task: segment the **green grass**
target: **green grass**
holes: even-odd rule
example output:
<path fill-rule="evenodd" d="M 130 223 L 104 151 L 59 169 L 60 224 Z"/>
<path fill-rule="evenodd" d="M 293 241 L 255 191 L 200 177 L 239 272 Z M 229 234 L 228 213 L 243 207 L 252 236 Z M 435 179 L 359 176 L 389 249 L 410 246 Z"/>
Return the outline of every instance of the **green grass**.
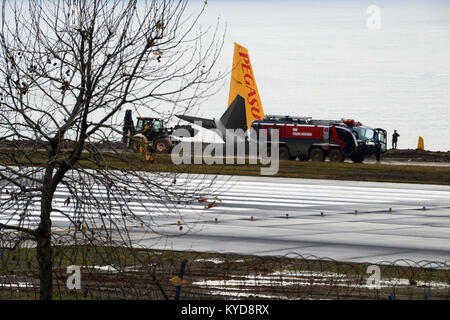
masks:
<path fill-rule="evenodd" d="M 358 181 L 372 181 L 402 183 L 417 183 L 450 185 L 450 167 L 440 166 L 389 165 L 377 164 L 339 163 L 324 162 L 320 163 L 292 161 L 280 161 L 279 169 L 276 177 L 343 180 Z M 110 169 L 131 170 L 158 172 L 173 172 L 198 174 L 229 175 L 260 176 L 261 164 L 208 165 L 204 164 L 178 165 L 173 164 L 169 155 L 155 155 L 156 163 L 150 163 L 144 159 L 144 154 L 130 153 L 122 155 L 117 155 L 110 153 L 104 153 L 101 159 L 86 158 L 80 161 L 79 166 L 86 168 L 93 168 L 106 167 Z M 28 155 L 33 162 L 24 160 L 23 166 L 29 166 L 42 165 L 46 155 L 40 151 Z M 0 164 L 8 164 L 12 166 L 13 162 L 4 154 L 13 155 L 12 151 L 0 155 Z M 16 158 L 23 159 L 23 155 L 15 154 Z"/>
<path fill-rule="evenodd" d="M 371 181 L 405 183 L 417 183 L 450 185 L 450 167 L 436 166 L 420 166 L 398 165 L 368 164 L 321 162 L 323 163 L 292 161 L 280 161 L 278 173 L 274 176 L 278 177 L 320 179 L 361 181 Z M 146 164 L 138 154 L 138 158 L 134 158 L 136 165 L 140 170 L 152 171 L 175 172 L 181 172 L 197 174 L 239 175 L 248 176 L 260 176 L 262 165 L 258 164 L 254 165 L 247 164 L 241 165 L 236 164 L 232 165 L 194 165 L 180 165 L 176 166 L 172 164 L 169 156 L 165 155 L 160 155 L 156 156 L 157 164 Z M 120 169 L 121 163 L 112 159 L 108 159 L 108 163 Z"/>

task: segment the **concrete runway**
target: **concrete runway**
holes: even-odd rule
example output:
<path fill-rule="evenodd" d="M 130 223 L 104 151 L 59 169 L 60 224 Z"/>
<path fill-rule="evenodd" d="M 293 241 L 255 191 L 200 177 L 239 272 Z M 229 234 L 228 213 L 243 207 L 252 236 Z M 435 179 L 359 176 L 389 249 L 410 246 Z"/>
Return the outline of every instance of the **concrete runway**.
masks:
<path fill-rule="evenodd" d="M 195 203 L 174 213 L 163 204 L 156 204 L 151 216 L 140 208 L 138 203 L 134 204 L 135 214 L 141 216 L 143 220 L 152 219 L 157 225 L 154 233 L 143 232 L 137 223 L 129 229 L 138 246 L 164 249 L 279 256 L 292 252 L 299 254 L 333 258 L 340 261 L 367 262 L 393 261 L 398 259 L 450 261 L 450 186 L 342 181 L 264 177 L 219 176 L 218 190 L 209 195 L 209 200 L 213 202 L 215 195 L 223 202 L 216 200 L 218 206 L 204 211 L 205 203 Z M 55 212 L 52 219 L 54 229 L 71 227 L 67 218 Z M 63 204 L 67 196 L 66 191 L 58 189 L 54 205 L 56 209 L 69 210 Z M 6 212 L 0 213 L 0 222 L 15 224 L 15 218 L 10 219 Z M 179 230 L 178 220 L 182 222 L 183 230 Z M 38 208 L 35 208 L 33 215 L 38 216 Z M 159 236 L 159 231 L 171 236 Z M 1 197 L 6 197 L 6 193 L 1 193 Z M 182 182 L 182 176 L 176 179 Z"/>
<path fill-rule="evenodd" d="M 225 183 L 226 188 L 219 197 L 224 203 L 204 212 L 201 217 L 188 214 L 183 215 L 184 222 L 195 226 L 191 233 L 177 237 L 176 227 L 170 225 L 174 221 L 168 221 L 160 228 L 175 235 L 157 243 L 153 237 L 142 240 L 145 246 L 163 249 L 186 250 L 264 255 L 282 255 L 292 252 L 327 257 L 342 261 L 367 262 L 393 261 L 398 259 L 450 261 L 450 186 L 317 180 L 262 177 L 233 177 Z"/>

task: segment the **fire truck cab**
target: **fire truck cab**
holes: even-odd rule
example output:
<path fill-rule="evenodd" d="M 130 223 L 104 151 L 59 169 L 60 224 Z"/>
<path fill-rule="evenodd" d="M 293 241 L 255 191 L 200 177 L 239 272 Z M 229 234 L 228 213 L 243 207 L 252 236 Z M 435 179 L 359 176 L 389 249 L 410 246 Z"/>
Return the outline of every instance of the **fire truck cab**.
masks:
<path fill-rule="evenodd" d="M 347 157 L 351 159 L 355 162 L 362 162 L 367 155 L 375 154 L 379 161 L 380 155 L 386 151 L 386 131 L 382 129 L 372 129 L 352 120 L 342 120 L 338 121 L 330 120 L 315 120 L 311 118 L 271 115 L 267 115 L 261 120 L 257 120 L 253 121 L 251 126 L 259 139 L 259 134 L 267 135 L 267 140 L 269 144 L 272 142 L 270 137 L 274 130 L 278 130 L 279 136 L 279 144 L 280 160 L 293 160 L 297 158 L 304 161 L 310 160 L 315 161 L 324 161 L 327 156 L 333 162 L 342 162 Z"/>
<path fill-rule="evenodd" d="M 365 156 L 375 154 L 377 161 L 379 161 L 381 155 L 387 151 L 387 134 L 386 130 L 379 128 L 374 129 L 363 125 L 360 123 L 350 119 L 342 120 L 352 132 L 356 139 L 358 143 L 358 149 L 356 153 L 351 156 L 352 160 L 356 162 L 362 162 Z"/>

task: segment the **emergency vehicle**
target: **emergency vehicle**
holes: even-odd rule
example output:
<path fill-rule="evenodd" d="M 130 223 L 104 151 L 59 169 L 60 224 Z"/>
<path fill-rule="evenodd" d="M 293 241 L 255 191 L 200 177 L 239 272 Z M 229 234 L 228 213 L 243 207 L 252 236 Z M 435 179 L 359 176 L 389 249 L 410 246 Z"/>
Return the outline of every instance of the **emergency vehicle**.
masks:
<path fill-rule="evenodd" d="M 297 158 L 301 160 L 324 161 L 327 157 L 333 162 L 342 162 L 347 157 L 356 162 L 362 162 L 366 156 L 375 155 L 378 161 L 382 153 L 386 152 L 386 130 L 379 128 L 375 129 L 365 126 L 360 123 L 350 119 L 342 120 L 317 120 L 307 117 L 280 116 L 278 115 L 267 115 L 261 120 L 257 120 L 253 121 L 251 127 L 257 134 L 258 139 L 261 131 L 266 135 L 268 142 L 272 143 L 270 137 L 273 130 L 278 130 L 280 160 L 293 160 Z"/>

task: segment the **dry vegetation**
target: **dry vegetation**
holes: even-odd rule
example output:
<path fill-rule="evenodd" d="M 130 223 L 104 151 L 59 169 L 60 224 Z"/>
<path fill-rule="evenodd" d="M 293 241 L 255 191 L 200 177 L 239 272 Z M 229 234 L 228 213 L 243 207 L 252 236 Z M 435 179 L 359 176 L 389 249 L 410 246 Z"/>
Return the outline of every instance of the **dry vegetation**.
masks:
<path fill-rule="evenodd" d="M 367 287 L 367 264 L 346 263 L 312 256 L 289 255 L 282 257 L 265 257 L 245 256 L 208 253 L 163 251 L 144 249 L 129 249 L 117 247 L 61 246 L 55 248 L 54 263 L 55 297 L 63 299 L 155 299 L 174 298 L 181 262 L 186 261 L 186 267 L 181 297 L 191 299 L 237 298 L 282 299 L 387 299 L 391 296 L 397 299 L 423 299 L 427 296 L 431 299 L 448 299 L 450 292 L 450 271 L 435 268 L 449 265 L 423 261 L 419 263 L 403 260 L 391 263 L 379 264 L 381 271 L 381 287 L 377 289 Z M 31 257 L 36 256 L 33 248 L 5 252 L 1 262 L 0 285 L 11 282 L 12 286 L 4 285 L 0 290 L 0 296 L 4 299 L 36 299 L 38 294 L 38 282 Z M 82 289 L 70 291 L 65 287 L 67 265 L 78 264 L 82 269 Z M 24 282 L 29 285 L 25 291 Z M 105 259 L 110 263 L 106 266 Z"/>

